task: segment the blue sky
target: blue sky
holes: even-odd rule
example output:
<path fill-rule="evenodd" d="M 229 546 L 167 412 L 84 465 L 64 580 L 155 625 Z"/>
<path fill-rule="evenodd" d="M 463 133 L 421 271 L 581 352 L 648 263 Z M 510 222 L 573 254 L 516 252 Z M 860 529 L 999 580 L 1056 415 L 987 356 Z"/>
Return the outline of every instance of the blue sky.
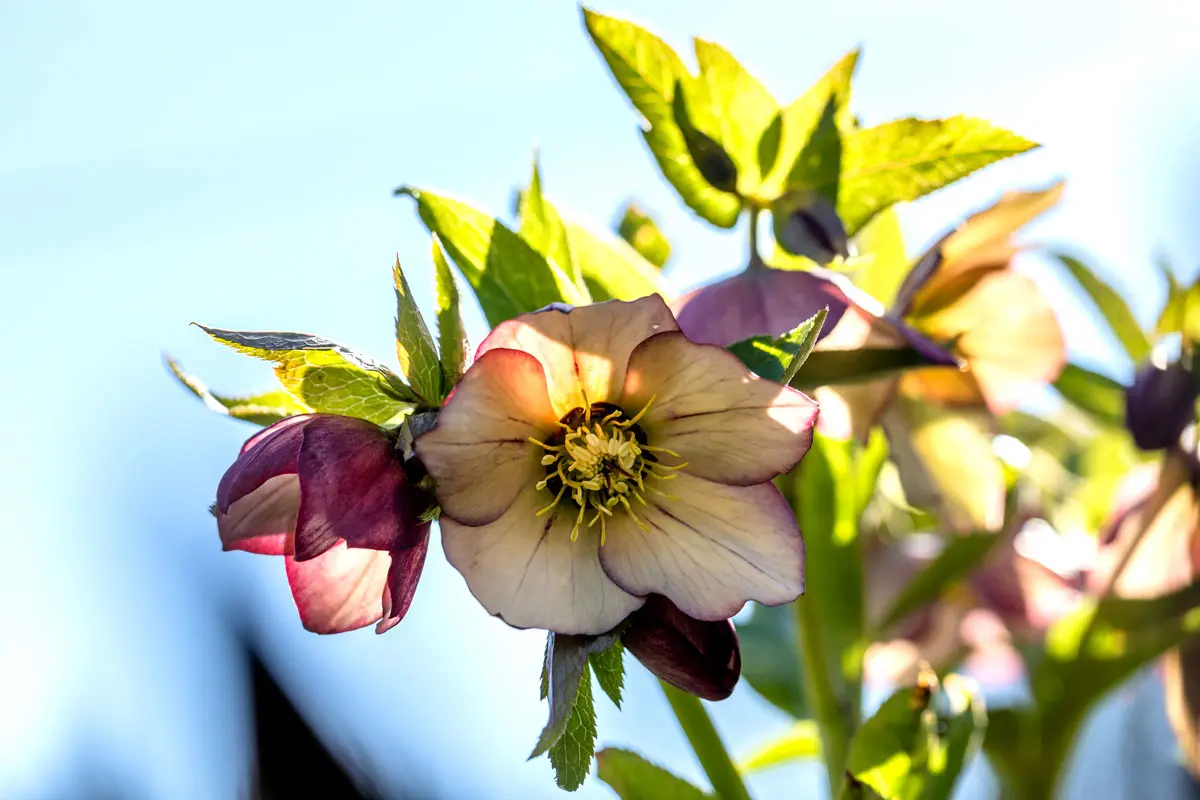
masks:
<path fill-rule="evenodd" d="M 280 562 L 220 551 L 207 509 L 217 480 L 250 428 L 215 416 L 170 383 L 160 363 L 164 348 L 219 390 L 251 390 L 267 386 L 268 370 L 217 347 L 186 323 L 320 333 L 386 360 L 392 356 L 390 264 L 398 253 L 424 306 L 431 307 L 429 244 L 409 201 L 390 196 L 400 183 L 445 190 L 502 215 L 539 145 L 546 193 L 569 215 L 602 228 L 631 196 L 655 214 L 675 246 L 671 283 L 680 290 L 740 266 L 745 234 L 716 232 L 691 216 L 659 176 L 636 131 L 634 115 L 588 42 L 570 2 L 519 3 L 169 4 L 134 2 L 12 2 L 0 8 L 0 330 L 10 352 L 0 405 L 7 421 L 0 462 L 4 556 L 0 563 L 0 606 L 10 612 L 0 644 L 0 796 L 69 796 L 72 764 L 85 749 L 151 797 L 229 797 L 244 780 L 243 680 L 219 615 L 244 612 L 265 631 L 288 686 L 336 740 L 357 744 L 388 775 L 411 768 L 396 753 L 419 761 L 450 796 L 555 797 L 547 764 L 523 761 L 543 721 L 536 686 L 542 638 L 489 619 L 435 549 L 409 618 L 391 633 L 318 638 L 299 629 Z M 1188 276 L 1200 258 L 1193 187 L 1200 184 L 1194 43 L 1200 12 L 1172 0 L 1079 5 L 1065 0 L 970 6 L 942 0 L 715 4 L 628 1 L 597 9 L 646 22 L 683 51 L 693 33 L 724 43 L 784 101 L 799 93 L 844 51 L 863 44 L 853 106 L 868 124 L 900 116 L 982 115 L 1046 146 L 902 210 L 911 252 L 1004 189 L 1068 178 L 1064 204 L 1030 231 L 1034 239 L 1080 248 L 1147 319 L 1162 294 L 1150 258 L 1161 247 Z M 631 661 L 627 709 L 601 713 L 600 740 L 634 747 L 686 774 L 699 775 L 652 681 Z M 743 749 L 786 723 L 743 688 L 714 712 L 723 731 Z M 1063 305 L 1072 352 L 1103 367 L 1111 350 L 1082 310 Z M 1057 298 L 1065 289 L 1041 261 L 1023 262 Z M 483 318 L 472 308 L 469 324 L 478 342 Z M 578 796 L 608 796 L 591 783 Z"/>

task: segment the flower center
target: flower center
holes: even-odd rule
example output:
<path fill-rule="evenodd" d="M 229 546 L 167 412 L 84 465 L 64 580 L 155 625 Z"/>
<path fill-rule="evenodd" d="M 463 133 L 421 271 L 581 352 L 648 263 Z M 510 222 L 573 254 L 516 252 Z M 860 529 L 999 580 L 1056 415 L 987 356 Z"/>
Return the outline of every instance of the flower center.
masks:
<path fill-rule="evenodd" d="M 606 519 L 618 512 L 628 513 L 640 527 L 646 528 L 635 512 L 631 500 L 647 505 L 643 493 L 651 491 L 670 497 L 656 487 L 647 484 L 647 479 L 669 480 L 686 464 L 670 466 L 660 463 L 659 455 L 664 454 L 679 458 L 675 451 L 649 446 L 644 432 L 637 424 L 654 398 L 635 416 L 625 419 L 623 409 L 608 403 L 596 403 L 585 409 L 576 407 L 559 422 L 560 429 L 545 442 L 534 439 L 528 440 L 547 451 L 540 461 L 546 469 L 546 477 L 535 486 L 553 493 L 553 499 L 537 516 L 547 514 L 566 498 L 579 508 L 571 536 L 572 541 L 576 540 L 589 510 L 595 513 L 586 526 L 601 525 L 601 546 L 606 537 Z"/>

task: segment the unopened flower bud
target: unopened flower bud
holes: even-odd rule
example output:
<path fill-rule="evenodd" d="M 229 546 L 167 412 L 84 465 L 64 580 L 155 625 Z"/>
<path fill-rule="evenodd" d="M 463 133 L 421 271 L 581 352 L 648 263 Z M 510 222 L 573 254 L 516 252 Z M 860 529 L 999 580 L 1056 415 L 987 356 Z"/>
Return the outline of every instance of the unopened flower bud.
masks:
<path fill-rule="evenodd" d="M 790 254 L 808 258 L 821 265 L 825 265 L 837 258 L 845 258 L 849 255 L 847 234 L 833 204 L 819 194 L 811 191 L 803 191 L 787 195 L 779 200 L 772 209 L 774 234 L 777 242 L 782 249 Z"/>
<path fill-rule="evenodd" d="M 1137 371 L 1133 385 L 1126 390 L 1126 425 L 1138 447 L 1144 450 L 1159 450 L 1175 444 L 1183 431 L 1194 418 L 1196 401 L 1200 394 L 1200 385 L 1193 374 L 1178 361 L 1165 367 L 1147 364 Z"/>

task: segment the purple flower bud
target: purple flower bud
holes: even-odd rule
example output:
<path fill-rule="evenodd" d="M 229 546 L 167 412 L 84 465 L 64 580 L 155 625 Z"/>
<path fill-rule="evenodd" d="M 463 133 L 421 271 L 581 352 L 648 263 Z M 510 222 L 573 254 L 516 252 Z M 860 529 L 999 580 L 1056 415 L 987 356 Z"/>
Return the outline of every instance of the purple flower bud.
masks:
<path fill-rule="evenodd" d="M 823 266 L 837 258 L 846 258 L 849 254 L 847 233 L 833 205 L 821 195 L 809 190 L 784 196 L 772 210 L 774 233 L 777 242 L 783 250 L 791 254 L 808 258 Z"/>
<path fill-rule="evenodd" d="M 731 622 L 727 620 L 708 622 L 695 619 L 685 614 L 668 599 L 660 595 L 650 595 L 642 607 L 631 615 L 630 624 L 622 636 L 623 645 L 649 670 L 661 679 L 702 699 L 721 700 L 730 695 L 740 676 L 741 666 L 740 650 L 737 635 Z"/>
<path fill-rule="evenodd" d="M 1175 444 L 1183 431 L 1195 417 L 1195 405 L 1200 392 L 1200 386 L 1192 372 L 1176 361 L 1164 368 L 1148 363 L 1138 370 L 1133 385 L 1126 390 L 1126 425 L 1138 447 L 1144 450 L 1159 450 Z"/>

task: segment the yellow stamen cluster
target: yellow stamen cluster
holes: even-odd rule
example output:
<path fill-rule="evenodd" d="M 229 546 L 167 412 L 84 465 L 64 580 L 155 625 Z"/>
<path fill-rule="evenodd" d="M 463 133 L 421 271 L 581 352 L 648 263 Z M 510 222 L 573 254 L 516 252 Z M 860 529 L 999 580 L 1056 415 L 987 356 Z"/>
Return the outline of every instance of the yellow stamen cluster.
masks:
<path fill-rule="evenodd" d="M 631 499 L 645 505 L 644 492 L 651 491 L 666 495 L 645 481 L 650 478 L 669 480 L 686 464 L 668 466 L 659 462 L 659 454 L 680 457 L 674 451 L 647 445 L 636 426 L 653 401 L 652 397 L 644 409 L 631 418 L 621 419 L 625 412 L 618 408 L 598 405 L 572 411 L 559 424 L 563 432 L 549 441 L 529 440 L 548 452 L 540 459 L 548 474 L 535 487 L 556 493 L 553 500 L 538 512 L 538 517 L 550 513 L 567 496 L 579 509 L 571 535 L 572 542 L 576 540 L 589 510 L 595 512 L 587 527 L 600 523 L 602 546 L 606 536 L 606 521 L 620 506 L 641 527 L 646 528 L 633 509 Z"/>

